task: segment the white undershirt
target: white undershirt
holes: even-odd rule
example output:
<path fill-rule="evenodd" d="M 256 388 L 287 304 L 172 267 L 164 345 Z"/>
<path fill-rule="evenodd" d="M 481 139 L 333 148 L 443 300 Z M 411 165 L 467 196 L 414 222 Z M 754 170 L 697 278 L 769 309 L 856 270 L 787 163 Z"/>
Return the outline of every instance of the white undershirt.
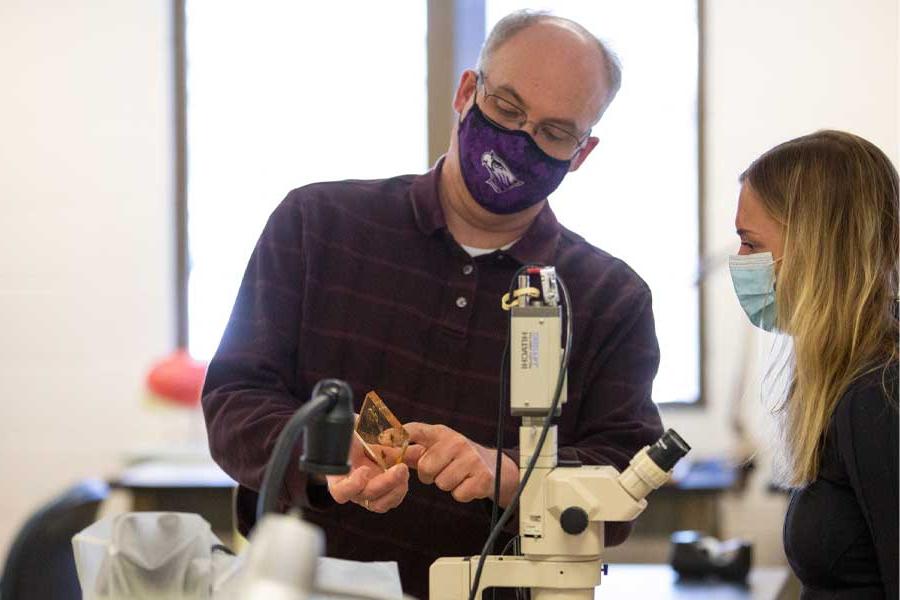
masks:
<path fill-rule="evenodd" d="M 460 246 L 473 258 L 483 255 L 489 254 L 498 250 L 506 250 L 513 246 L 518 240 L 517 239 L 499 248 L 478 248 L 470 246 L 462 245 Z"/>

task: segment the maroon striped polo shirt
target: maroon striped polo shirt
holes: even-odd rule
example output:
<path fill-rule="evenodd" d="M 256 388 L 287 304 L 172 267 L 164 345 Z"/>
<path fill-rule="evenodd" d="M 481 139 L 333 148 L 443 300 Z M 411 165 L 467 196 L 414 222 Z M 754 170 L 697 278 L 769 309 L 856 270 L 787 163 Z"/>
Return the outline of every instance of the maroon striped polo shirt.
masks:
<path fill-rule="evenodd" d="M 555 265 L 570 290 L 574 314 L 574 335 L 568 382 L 568 398 L 559 421 L 560 457 L 622 468 L 639 448 L 654 441 L 663 430 L 650 394 L 659 359 L 649 288 L 628 266 L 559 225 L 548 204 L 522 238 L 509 249 L 472 258 L 448 233 L 438 194 L 440 162 L 431 172 L 382 180 L 318 183 L 292 191 L 272 214 L 249 261 L 227 328 L 208 370 L 203 399 L 212 456 L 240 485 L 238 513 L 244 530 L 252 521 L 255 496 L 279 431 L 321 378 L 340 378 L 352 385 L 357 410 L 367 391 L 376 390 L 400 420 L 443 424 L 488 447 L 494 444 L 501 357 L 508 323 L 499 303 L 515 270 L 526 261 Z M 437 557 L 479 554 L 489 528 L 488 500 L 461 504 L 434 486 L 425 486 L 411 473 L 409 493 L 399 507 L 381 516 L 351 503 L 337 506 L 322 487 L 310 485 L 296 468 L 289 469 L 283 501 L 305 507 L 305 518 L 324 527 L 329 556 L 365 561 L 397 560 L 406 593 L 427 598 L 428 567 Z M 504 419 L 507 451 L 517 459 L 517 419 Z M 628 534 L 626 526 L 607 527 L 607 542 L 619 542 Z"/>

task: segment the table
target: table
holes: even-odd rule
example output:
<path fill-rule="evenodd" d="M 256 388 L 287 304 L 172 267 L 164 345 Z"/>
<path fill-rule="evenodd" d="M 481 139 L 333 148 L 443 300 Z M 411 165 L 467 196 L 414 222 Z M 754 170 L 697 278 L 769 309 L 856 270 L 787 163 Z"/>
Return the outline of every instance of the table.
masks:
<path fill-rule="evenodd" d="M 204 517 L 210 524 L 214 533 L 227 545 L 233 541 L 233 494 L 237 484 L 212 461 L 187 462 L 155 461 L 151 460 L 128 466 L 108 481 L 111 488 L 127 490 L 132 494 L 132 511 L 166 511 L 196 513 Z"/>
<path fill-rule="evenodd" d="M 714 580 L 680 582 L 677 575 L 668 565 L 656 564 L 610 564 L 608 570 L 608 575 L 602 577 L 600 586 L 596 588 L 595 599 L 601 600 L 634 599 L 673 600 L 784 600 L 797 597 L 790 591 L 790 570 L 786 567 L 757 567 L 752 570 L 746 586 Z"/>
<path fill-rule="evenodd" d="M 217 535 L 228 545 L 233 530 L 232 497 L 236 483 L 211 461 L 191 462 L 176 462 L 165 460 L 151 460 L 126 467 L 109 482 L 112 487 L 131 491 L 134 511 L 176 511 L 198 513 L 209 521 Z M 613 563 L 596 590 L 594 597 L 601 600 L 614 599 L 693 600 L 697 599 L 734 600 L 784 600 L 797 597 L 798 593 L 791 591 L 791 577 L 787 567 L 757 567 L 752 570 L 746 586 L 718 581 L 679 581 L 673 570 L 666 564 L 631 564 Z M 671 486 L 667 492 L 678 499 L 707 495 L 713 500 L 733 483 L 720 480 L 707 485 Z M 667 526 L 672 527 L 672 513 L 668 512 Z M 660 511 L 660 516 L 666 515 L 666 511 Z"/>

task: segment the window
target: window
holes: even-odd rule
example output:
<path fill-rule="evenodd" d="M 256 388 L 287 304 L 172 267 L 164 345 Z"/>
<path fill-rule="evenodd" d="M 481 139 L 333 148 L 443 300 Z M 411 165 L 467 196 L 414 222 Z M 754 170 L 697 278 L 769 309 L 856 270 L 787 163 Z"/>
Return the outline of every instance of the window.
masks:
<path fill-rule="evenodd" d="M 618 96 L 593 131 L 601 142 L 579 171 L 569 175 L 550 200 L 559 221 L 592 243 L 628 263 L 648 284 L 653 294 L 657 333 L 661 351 L 660 371 L 655 381 L 654 396 L 657 402 L 694 402 L 700 397 L 700 331 L 699 288 L 695 283 L 700 252 L 699 240 L 698 143 L 698 17 L 696 0 L 643 0 L 626 2 L 554 0 L 552 12 L 574 19 L 604 40 L 618 54 L 623 66 L 623 84 Z M 507 0 L 486 0 L 486 32 L 503 16 L 519 8 L 544 8 L 548 3 Z"/>
<path fill-rule="evenodd" d="M 291 189 L 313 182 L 349 178 L 374 178 L 426 170 L 426 16 L 424 3 L 268 0 L 257 2 L 187 0 L 186 9 L 187 162 L 188 316 L 190 350 L 197 358 L 209 358 L 214 353 L 231 310 L 248 258 L 270 213 Z M 392 22 L 390 35 L 372 23 Z"/>
<path fill-rule="evenodd" d="M 541 8 L 547 4 L 506 0 L 476 0 L 452 4 L 456 12 L 442 22 L 434 16 L 451 10 L 438 1 L 362 2 L 351 0 L 312 3 L 278 0 L 255 2 L 185 0 L 187 179 L 188 301 L 184 311 L 192 354 L 209 359 L 219 342 L 248 258 L 268 215 L 290 189 L 315 181 L 389 176 L 426 170 L 451 121 L 447 82 L 458 81 L 459 70 L 474 65 L 483 26 L 487 32 L 501 16 L 519 8 Z M 695 281 L 699 254 L 698 119 L 699 30 L 697 0 L 643 0 L 628 2 L 553 1 L 554 13 L 576 19 L 611 45 L 623 62 L 623 88 L 593 133 L 602 141 L 582 169 L 568 177 L 551 199 L 559 220 L 597 246 L 626 261 L 646 280 L 654 294 L 654 308 L 662 358 L 653 396 L 659 402 L 695 402 L 700 396 L 700 297 Z M 429 46 L 427 28 L 430 20 L 438 37 L 456 40 L 453 48 Z M 429 106 L 433 115 L 447 110 L 446 118 L 428 119 Z"/>

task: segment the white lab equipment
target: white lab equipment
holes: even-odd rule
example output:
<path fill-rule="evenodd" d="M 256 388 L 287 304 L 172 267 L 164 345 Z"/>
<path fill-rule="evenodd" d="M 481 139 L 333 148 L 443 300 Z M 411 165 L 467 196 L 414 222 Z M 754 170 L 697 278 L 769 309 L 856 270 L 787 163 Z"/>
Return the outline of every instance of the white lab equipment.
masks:
<path fill-rule="evenodd" d="M 305 600 L 309 598 L 370 598 L 378 600 L 401 600 L 402 592 L 396 563 L 362 563 L 321 557 L 324 547 L 323 533 L 316 527 L 300 520 L 298 514 L 280 515 L 274 513 L 294 446 L 302 432 L 304 448 L 299 465 L 293 466 L 313 473 L 336 474 L 349 472 L 348 454 L 353 425 L 352 390 L 344 381 L 324 380 L 314 387 L 310 401 L 302 405 L 281 431 L 265 473 L 258 506 L 258 523 L 250 537 L 249 549 L 235 559 L 212 533 L 209 524 L 198 515 L 182 513 L 128 513 L 100 520 L 72 538 L 79 580 L 86 600 L 162 598 L 169 600 L 190 600 L 212 598 L 250 600 Z"/>
<path fill-rule="evenodd" d="M 627 469 L 621 474 L 613 467 L 558 463 L 556 421 L 566 400 L 566 370 L 572 337 L 572 317 L 567 288 L 553 267 L 527 265 L 519 269 L 513 279 L 515 286 L 501 301 L 501 307 L 510 311 L 507 365 L 509 369 L 509 403 L 512 415 L 522 417 L 519 439 L 520 463 L 520 484 L 509 506 L 496 524 L 480 556 L 439 558 L 429 569 L 430 600 L 451 600 L 481 598 L 482 591 L 491 587 L 529 587 L 532 600 L 592 600 L 603 570 L 604 521 L 633 521 L 648 506 L 644 497 L 669 479 L 673 465 L 691 449 L 677 433 L 669 429 L 654 445 L 643 448 L 633 457 Z M 522 556 L 488 556 L 498 533 L 512 516 L 517 509 Z M 562 344 L 563 319 L 559 291 L 566 307 L 566 345 Z M 532 278 L 539 278 L 540 288 L 532 284 Z"/>
<path fill-rule="evenodd" d="M 323 557 L 324 537 L 320 529 L 294 515 L 267 514 L 252 532 L 247 549 L 236 557 L 226 551 L 203 518 L 189 513 L 137 512 L 107 517 L 88 527 L 73 538 L 77 571 L 85 600 L 135 600 L 142 599 L 191 600 L 345 600 L 349 599 L 398 600 L 404 598 L 396 562 L 359 562 Z"/>
<path fill-rule="evenodd" d="M 285 515 L 269 513 L 265 515 L 252 532 L 248 549 L 238 557 L 235 575 L 222 585 L 214 596 L 214 600 L 292 600 L 346 599 L 399 600 L 403 597 L 398 568 L 396 562 L 359 562 L 323 557 L 324 537 L 320 529 L 292 514 Z"/>

